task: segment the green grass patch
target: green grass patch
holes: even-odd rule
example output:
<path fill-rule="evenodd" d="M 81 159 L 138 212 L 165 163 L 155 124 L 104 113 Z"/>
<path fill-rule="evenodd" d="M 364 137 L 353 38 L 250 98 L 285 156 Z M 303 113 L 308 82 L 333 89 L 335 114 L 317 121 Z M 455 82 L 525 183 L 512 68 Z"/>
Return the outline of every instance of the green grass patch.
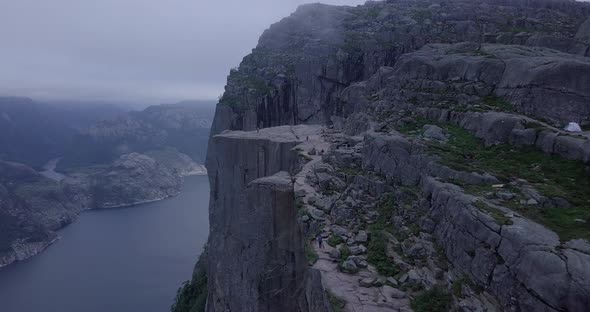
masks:
<path fill-rule="evenodd" d="M 514 112 L 515 110 L 514 106 L 509 102 L 502 98 L 497 96 L 487 96 L 482 99 L 482 103 L 490 109 L 493 110 L 505 112 Z"/>
<path fill-rule="evenodd" d="M 509 225 L 513 224 L 512 220 L 510 218 L 506 217 L 504 212 L 499 209 L 495 208 L 480 200 L 479 200 L 474 203 L 475 208 L 476 207 L 483 212 L 487 213 L 495 219 L 498 224 L 503 225 Z"/>
<path fill-rule="evenodd" d="M 466 276 L 464 276 L 454 281 L 451 287 L 452 293 L 455 297 L 460 298 L 464 298 L 462 291 L 463 285 L 467 285 L 468 286 L 474 291 L 478 294 L 479 294 L 483 291 L 482 287 L 475 284 L 471 279 Z"/>
<path fill-rule="evenodd" d="M 400 272 L 397 267 L 389 258 L 386 253 L 387 243 L 386 237 L 383 234 L 383 230 L 377 230 L 374 228 L 372 228 L 372 237 L 369 243 L 367 260 L 375 266 L 379 273 L 385 276 L 393 276 Z"/>
<path fill-rule="evenodd" d="M 431 289 L 426 291 L 425 291 L 419 295 L 411 301 L 411 305 L 412 309 L 416 312 L 445 312 L 450 310 L 451 306 L 452 296 L 439 287 L 435 287 Z"/>
<path fill-rule="evenodd" d="M 328 238 L 327 243 L 327 244 L 331 246 L 331 247 L 335 247 L 340 244 L 344 243 L 344 241 L 340 236 L 334 235 L 333 234 Z"/>
<path fill-rule="evenodd" d="M 360 168 L 356 167 L 344 167 L 340 169 L 341 172 L 348 176 L 357 176 L 362 175 L 362 171 Z"/>
<path fill-rule="evenodd" d="M 343 245 L 340 249 L 340 257 L 341 263 L 342 263 L 348 259 L 348 258 L 351 254 L 350 250 L 347 245 Z"/>
<path fill-rule="evenodd" d="M 332 292 L 328 291 L 327 290 L 327 295 L 330 303 L 332 307 L 333 312 L 343 312 L 346 305 L 346 302 L 342 299 L 333 294 Z"/>
<path fill-rule="evenodd" d="M 309 264 L 310 265 L 312 265 L 316 263 L 319 258 L 319 257 L 315 250 L 311 244 L 312 243 L 308 240 L 307 239 L 304 248 L 306 258 Z"/>
<path fill-rule="evenodd" d="M 472 172 L 489 172 L 505 182 L 509 182 L 519 178 L 527 180 L 545 197 L 560 197 L 571 203 L 575 207 L 566 209 L 549 207 L 542 208 L 520 205 L 516 202 L 506 205 L 530 218 L 549 227 L 558 233 L 563 240 L 578 238 L 590 239 L 590 183 L 590 177 L 585 172 L 585 166 L 582 162 L 567 160 L 555 155 L 549 155 L 533 148 L 516 148 L 505 144 L 489 147 L 485 147 L 481 141 L 462 128 L 447 124 L 437 124 L 449 132 L 451 136 L 447 144 L 432 142 L 428 143 L 428 152 L 440 156 L 441 163 L 457 170 Z M 585 220 L 587 223 L 575 221 L 575 219 Z"/>
<path fill-rule="evenodd" d="M 408 121 L 401 125 L 397 127 L 396 126 L 396 130 L 403 134 L 410 135 L 415 135 L 422 131 L 422 129 L 425 125 L 430 124 L 428 120 L 424 118 L 419 117 L 414 119 L 410 121 Z"/>
<path fill-rule="evenodd" d="M 204 312 L 208 293 L 207 284 L 207 273 L 204 261 L 200 258 L 196 266 L 192 280 L 186 282 L 178 289 L 174 303 L 171 307 L 172 312 Z"/>
<path fill-rule="evenodd" d="M 391 194 L 387 194 L 378 204 L 378 208 L 379 216 L 376 222 L 368 227 L 371 233 L 371 239 L 369 242 L 367 250 L 367 259 L 369 263 L 373 264 L 380 274 L 387 276 L 393 276 L 399 273 L 399 269 L 391 260 L 387 255 L 387 238 L 384 233 L 386 230 L 391 230 L 391 226 L 388 222 L 389 217 L 391 217 L 394 208 L 393 197 Z"/>

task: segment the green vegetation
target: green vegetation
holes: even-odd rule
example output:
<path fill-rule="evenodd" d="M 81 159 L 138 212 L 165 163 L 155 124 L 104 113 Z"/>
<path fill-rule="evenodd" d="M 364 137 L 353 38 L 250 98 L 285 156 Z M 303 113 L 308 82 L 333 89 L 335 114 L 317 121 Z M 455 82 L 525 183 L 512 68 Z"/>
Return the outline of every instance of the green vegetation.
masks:
<path fill-rule="evenodd" d="M 439 268 L 443 270 L 443 271 L 447 271 L 449 270 L 449 266 L 448 259 L 446 255 L 445 251 L 441 246 L 437 245 L 435 245 L 435 249 L 437 253 L 437 257 L 434 259 Z"/>
<path fill-rule="evenodd" d="M 363 45 L 365 40 L 367 40 L 367 34 L 361 32 L 349 31 L 345 33 L 345 40 L 343 48 L 344 51 L 351 54 L 361 54 Z"/>
<path fill-rule="evenodd" d="M 327 243 L 327 244 L 333 247 L 335 247 L 340 244 L 344 243 L 344 241 L 340 236 L 334 235 L 333 234 L 328 238 Z"/>
<path fill-rule="evenodd" d="M 429 141 L 427 150 L 431 153 L 440 157 L 441 163 L 457 170 L 482 173 L 488 172 L 494 175 L 504 182 L 509 182 L 518 179 L 523 179 L 527 181 L 544 196 L 550 198 L 558 197 L 566 200 L 574 206 L 573 208 L 546 207 L 540 208 L 535 206 L 519 204 L 518 198 L 507 202 L 506 206 L 517 211 L 530 218 L 547 226 L 558 233 L 561 239 L 583 238 L 590 239 L 590 178 L 585 172 L 585 167 L 582 162 L 567 160 L 555 155 L 549 155 L 532 148 L 524 148 L 518 149 L 506 144 L 489 147 L 485 147 L 482 141 L 460 127 L 449 124 L 430 122 L 447 130 L 451 137 L 446 144 Z M 413 133 L 427 123 L 424 119 L 419 120 L 403 129 L 403 133 Z M 501 224 L 506 224 L 502 213 L 492 211 L 480 205 L 478 207 L 490 212 Z M 483 192 L 487 186 L 469 186 L 476 191 Z"/>
<path fill-rule="evenodd" d="M 455 297 L 460 298 L 464 298 L 462 291 L 463 285 L 466 285 L 470 287 L 475 293 L 480 294 L 483 290 L 481 286 L 475 284 L 469 277 L 465 276 L 464 276 L 454 281 L 451 287 L 452 292 Z"/>
<path fill-rule="evenodd" d="M 498 224 L 503 225 L 509 225 L 513 224 L 512 220 L 510 218 L 506 217 L 504 212 L 499 209 L 495 208 L 480 200 L 479 200 L 474 203 L 474 206 L 481 210 L 482 212 L 486 212 L 487 213 L 495 219 Z"/>
<path fill-rule="evenodd" d="M 411 305 L 412 309 L 416 312 L 445 312 L 450 310 L 452 298 L 450 294 L 449 294 L 439 287 L 435 287 L 431 289 L 426 291 L 425 291 L 419 295 L 411 301 Z"/>
<path fill-rule="evenodd" d="M 453 295 L 458 298 L 463 298 L 462 289 L 463 285 L 465 282 L 464 278 L 461 278 L 455 281 L 454 281 L 451 287 Z"/>
<path fill-rule="evenodd" d="M 366 12 L 366 17 L 370 19 L 376 19 L 381 11 L 382 9 L 382 7 L 378 6 L 372 6 L 368 8 Z"/>
<path fill-rule="evenodd" d="M 385 196 L 378 205 L 379 216 L 376 222 L 368 227 L 371 233 L 371 240 L 369 241 L 367 253 L 368 253 L 367 261 L 374 265 L 380 274 L 387 276 L 393 276 L 399 273 L 399 269 L 389 258 L 386 253 L 388 240 L 384 232 L 391 229 L 391 225 L 388 223 L 388 219 L 391 215 L 394 209 L 393 196 L 390 194 Z"/>
<path fill-rule="evenodd" d="M 178 289 L 175 301 L 171 308 L 172 312 L 204 312 L 208 293 L 207 288 L 207 273 L 203 256 L 198 260 L 191 282 L 187 281 Z"/>
<path fill-rule="evenodd" d="M 301 216 L 306 213 L 305 205 L 302 199 L 301 198 L 297 198 L 295 201 L 295 205 L 298 212 L 299 216 Z"/>
<path fill-rule="evenodd" d="M 413 135 L 417 134 L 421 131 L 422 127 L 428 124 L 428 120 L 424 118 L 419 117 L 412 120 L 413 121 L 406 122 L 402 125 L 395 129 L 401 133 L 408 135 Z"/>
<path fill-rule="evenodd" d="M 234 85 L 239 86 L 249 92 L 254 92 L 254 96 L 265 96 L 271 94 L 274 88 L 263 78 L 254 73 L 239 69 L 232 69 L 228 78 L 228 83 L 230 82 Z M 234 108 L 238 107 L 245 102 L 241 97 L 243 95 L 236 94 L 233 92 L 226 92 L 221 96 L 220 102 Z"/>
<path fill-rule="evenodd" d="M 346 304 L 346 302 L 342 299 L 338 297 L 329 291 L 327 291 L 328 298 L 330 303 L 332 307 L 333 312 L 340 312 L 344 311 L 344 308 Z"/>
<path fill-rule="evenodd" d="M 504 99 L 500 97 L 496 96 L 488 96 L 483 98 L 482 103 L 486 106 L 492 110 L 495 110 L 505 112 L 514 112 L 515 110 L 512 104 Z"/>
<path fill-rule="evenodd" d="M 316 264 L 314 263 L 320 258 L 311 244 L 310 240 L 306 240 L 306 242 L 304 248 L 306 258 L 309 264 L 310 265 Z"/>
<path fill-rule="evenodd" d="M 340 257 L 341 263 L 342 263 L 348 259 L 348 258 L 351 254 L 350 250 L 347 245 L 343 245 L 340 249 L 340 253 L 341 253 Z"/>
<path fill-rule="evenodd" d="M 342 172 L 346 175 L 349 176 L 355 176 L 362 175 L 362 171 L 360 168 L 356 167 L 344 167 L 339 170 Z"/>

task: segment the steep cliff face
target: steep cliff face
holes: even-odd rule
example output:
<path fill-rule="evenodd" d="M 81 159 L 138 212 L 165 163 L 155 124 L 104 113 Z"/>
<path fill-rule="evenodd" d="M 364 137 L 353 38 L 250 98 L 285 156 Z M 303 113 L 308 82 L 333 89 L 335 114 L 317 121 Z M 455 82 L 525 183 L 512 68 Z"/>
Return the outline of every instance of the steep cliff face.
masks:
<path fill-rule="evenodd" d="M 225 93 L 218 106 L 212 132 L 216 134 L 226 129 L 245 130 L 288 124 L 313 123 L 330 123 L 333 116 L 341 116 L 345 110 L 339 100 L 340 92 L 352 83 L 367 79 L 382 66 L 394 66 L 401 55 L 417 50 L 429 43 L 446 43 L 469 42 L 502 44 L 509 51 L 512 44 L 533 47 L 545 47 L 583 56 L 590 52 L 583 36 L 586 23 L 580 27 L 590 9 L 585 4 L 557 1 L 542 2 L 462 1 L 425 1 L 397 1 L 371 2 L 359 7 L 337 7 L 319 4 L 302 6 L 288 18 L 271 26 L 262 36 L 256 49 L 242 61 L 239 68 L 230 73 Z M 498 94 L 504 96 L 512 90 L 523 92 L 518 84 L 510 84 Z M 515 95 L 515 103 L 525 98 L 527 94 Z M 529 48 L 519 48 L 511 54 L 520 54 Z M 584 103 L 588 98 L 577 98 L 576 103 Z M 532 69 L 535 64 L 524 64 Z"/>
<path fill-rule="evenodd" d="M 210 145 L 211 153 L 207 164 L 211 186 L 210 221 L 211 228 L 208 246 L 208 311 L 327 311 L 327 302 L 317 272 L 310 270 L 305 257 L 302 235 L 296 220 L 297 216 L 293 183 L 289 174 L 297 169 L 299 161 L 297 154 L 292 148 L 312 133 L 317 132 L 319 128 L 291 127 L 287 126 L 254 132 L 228 132 L 213 137 Z"/>
<path fill-rule="evenodd" d="M 291 301 L 290 311 L 307 311 L 298 299 L 284 299 L 289 273 L 299 286 L 317 269 L 324 288 L 344 301 L 344 311 L 367 311 L 456 309 L 463 311 L 585 311 L 590 295 L 589 240 L 590 207 L 585 187 L 590 185 L 588 132 L 573 134 L 558 129 L 569 121 L 590 125 L 588 43 L 585 36 L 590 8 L 587 4 L 562 1 L 535 2 L 517 1 L 383 1 L 353 8 L 307 4 L 265 32 L 256 48 L 228 78 L 227 89 L 217 108 L 207 160 L 211 183 L 210 234 L 208 264 L 208 311 L 268 311 L 286 308 L 272 299 Z M 331 242 L 326 249 L 313 248 L 319 258 L 312 269 L 301 267 L 302 261 L 275 244 L 283 244 L 288 252 L 319 235 Z M 281 269 L 265 285 L 264 280 L 277 260 Z M 312 128 L 282 126 L 301 124 L 324 124 L 322 131 Z M 303 232 L 295 236 L 290 218 L 295 218 Z M 280 222 L 288 233 L 274 231 Z M 325 296 L 322 286 L 311 292 Z M 298 215 L 293 215 L 293 202 L 298 203 Z M 314 311 L 330 310 L 319 303 Z M 288 172 L 296 185 L 289 185 Z M 295 188 L 295 196 L 285 190 Z"/>

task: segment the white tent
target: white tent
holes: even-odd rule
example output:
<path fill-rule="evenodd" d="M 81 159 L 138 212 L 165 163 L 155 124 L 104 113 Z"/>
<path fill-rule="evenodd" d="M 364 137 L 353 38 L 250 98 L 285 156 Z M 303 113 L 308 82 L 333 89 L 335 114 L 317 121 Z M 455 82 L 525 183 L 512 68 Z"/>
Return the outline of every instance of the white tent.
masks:
<path fill-rule="evenodd" d="M 564 130 L 570 132 L 581 132 L 582 130 L 579 124 L 575 122 L 570 122 L 565 128 Z"/>

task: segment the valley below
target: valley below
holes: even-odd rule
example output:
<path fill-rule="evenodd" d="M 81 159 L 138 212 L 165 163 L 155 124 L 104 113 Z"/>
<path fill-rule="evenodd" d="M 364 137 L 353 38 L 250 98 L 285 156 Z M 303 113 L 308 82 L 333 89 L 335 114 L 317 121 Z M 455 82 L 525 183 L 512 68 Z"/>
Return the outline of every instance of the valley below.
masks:
<path fill-rule="evenodd" d="M 76 311 L 99 312 L 106 311 L 119 312 L 136 311 L 155 312 L 168 311 L 177 289 L 192 271 L 195 260 L 199 255 L 208 236 L 208 201 L 209 189 L 207 176 L 191 176 L 186 178 L 183 188 L 178 196 L 160 201 L 125 208 L 87 211 L 81 214 L 77 222 L 57 232 L 60 237 L 48 250 L 33 258 L 0 269 L 0 299 L 3 311 L 31 312 L 36 311 Z"/>
<path fill-rule="evenodd" d="M 55 129 L 44 134 L 42 129 L 32 129 L 29 125 L 35 124 L 34 119 L 39 117 L 30 111 L 47 114 L 48 107 L 25 99 L 11 98 L 0 98 L 0 111 L 4 117 L 0 122 L 0 128 L 5 129 L 0 135 L 0 145 L 7 147 L 0 153 L 0 235 L 0 267 L 37 255 L 58 239 L 57 231 L 75 221 L 84 210 L 117 208 L 162 200 L 179 194 L 186 176 L 207 175 L 203 164 L 211 121 L 212 108 L 192 102 L 152 106 L 144 110 L 121 113 L 114 117 L 96 121 L 90 126 L 79 128 L 75 123 L 79 118 L 52 120 L 44 121 Z M 39 144 L 45 144 L 48 149 L 37 153 Z M 57 123 L 62 130 L 56 131 Z"/>

